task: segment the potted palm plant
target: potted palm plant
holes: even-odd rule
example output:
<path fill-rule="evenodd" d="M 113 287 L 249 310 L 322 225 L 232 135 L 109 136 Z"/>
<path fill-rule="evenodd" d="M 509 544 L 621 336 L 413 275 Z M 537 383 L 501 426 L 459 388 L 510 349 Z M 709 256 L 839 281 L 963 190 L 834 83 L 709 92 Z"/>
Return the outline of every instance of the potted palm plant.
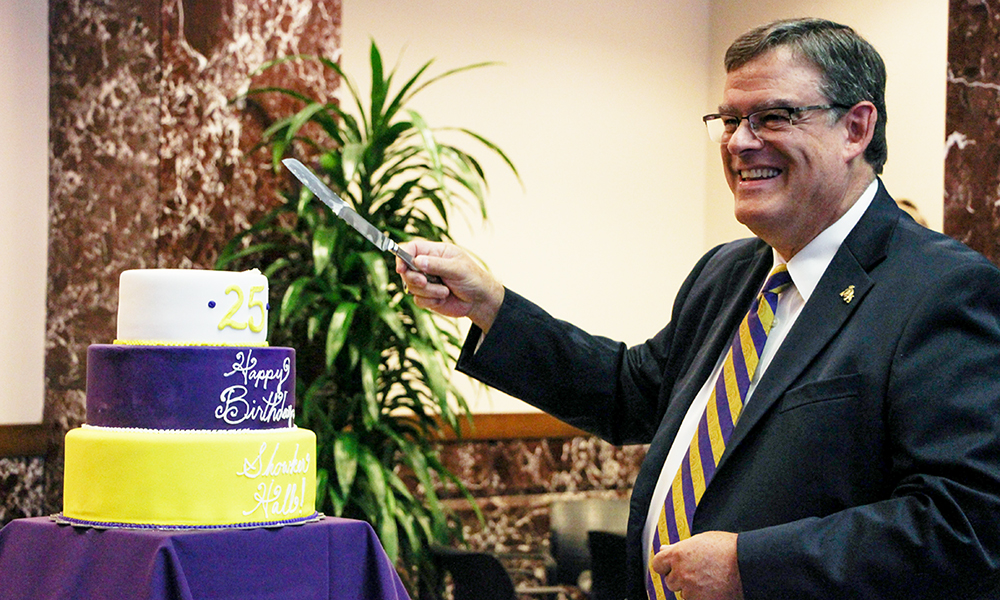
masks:
<path fill-rule="evenodd" d="M 318 509 L 328 514 L 369 520 L 389 555 L 412 577 L 426 565 L 426 547 L 460 539 L 460 525 L 436 493 L 442 482 L 453 485 L 473 499 L 441 462 L 435 441 L 442 422 L 458 432 L 469 408 L 450 380 L 449 371 L 460 343 L 455 323 L 435 317 L 414 305 L 394 273 L 394 257 L 379 252 L 289 177 L 282 203 L 225 246 L 215 268 L 260 267 L 270 280 L 272 303 L 269 337 L 272 344 L 295 347 L 297 355 L 298 424 L 317 433 Z M 430 61 L 397 85 L 395 68 L 387 73 L 375 42 L 370 46 L 371 93 L 363 97 L 351 77 L 334 61 L 325 58 L 287 57 L 261 67 L 263 71 L 289 60 L 316 60 L 345 85 L 354 104 L 350 109 L 285 88 L 252 89 L 238 99 L 252 102 L 259 94 L 282 94 L 296 101 L 298 110 L 276 119 L 264 133 L 261 145 L 269 148 L 274 170 L 281 172 L 280 159 L 298 153 L 358 213 L 398 242 L 415 237 L 449 241 L 449 223 L 454 213 L 473 209 L 486 220 L 486 178 L 478 159 L 454 145 L 441 142 L 441 130 L 431 128 L 408 104 L 417 93 L 440 79 L 490 63 L 473 64 L 429 76 Z M 515 166 L 495 144 L 465 129 L 453 129 L 451 133 L 472 141 L 499 156 L 516 176 Z"/>

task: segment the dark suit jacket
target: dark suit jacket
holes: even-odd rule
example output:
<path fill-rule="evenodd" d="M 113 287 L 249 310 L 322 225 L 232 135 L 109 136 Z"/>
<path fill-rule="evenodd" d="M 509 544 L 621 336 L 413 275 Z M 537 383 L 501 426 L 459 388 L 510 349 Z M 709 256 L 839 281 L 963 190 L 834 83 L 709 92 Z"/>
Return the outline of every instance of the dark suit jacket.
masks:
<path fill-rule="evenodd" d="M 880 183 L 877 197 L 836 254 L 745 409 L 693 520 L 693 531 L 738 531 L 738 560 L 746 598 L 1000 598 L 1000 274 L 986 259 L 955 241 L 917 225 L 896 206 Z M 495 324 L 477 353 L 472 351 L 473 331 L 459 361 L 460 370 L 615 444 L 650 443 L 633 491 L 629 527 L 630 599 L 644 598 L 640 536 L 656 480 L 685 412 L 724 349 L 772 264 L 771 249 L 758 239 L 719 245 L 699 261 L 677 294 L 670 324 L 647 342 L 631 348 L 559 321 L 509 290 Z M 854 289 L 849 302 L 840 292 Z"/>

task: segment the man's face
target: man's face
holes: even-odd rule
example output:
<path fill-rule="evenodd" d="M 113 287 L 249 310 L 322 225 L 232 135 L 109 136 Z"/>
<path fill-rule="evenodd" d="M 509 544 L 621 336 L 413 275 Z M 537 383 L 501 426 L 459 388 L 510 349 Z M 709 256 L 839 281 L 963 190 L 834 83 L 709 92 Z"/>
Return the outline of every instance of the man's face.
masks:
<path fill-rule="evenodd" d="M 831 111 L 806 111 L 795 116 L 795 124 L 784 132 L 760 131 L 755 135 L 745 119 L 727 143 L 720 145 L 726 178 L 734 195 L 736 218 L 789 259 L 817 235 L 846 212 L 857 198 L 857 172 L 848 164 L 853 156 L 848 150 L 847 130 Z M 795 57 L 787 48 L 778 48 L 728 73 L 720 113 L 744 116 L 764 108 L 822 105 L 830 103 L 819 91 L 821 73 L 810 61 Z"/>

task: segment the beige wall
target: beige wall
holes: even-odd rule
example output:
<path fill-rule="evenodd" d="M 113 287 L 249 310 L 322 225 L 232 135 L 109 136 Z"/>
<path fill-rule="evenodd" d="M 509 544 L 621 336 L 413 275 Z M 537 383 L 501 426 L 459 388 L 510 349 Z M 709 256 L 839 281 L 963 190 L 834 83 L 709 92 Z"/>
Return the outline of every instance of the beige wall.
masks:
<path fill-rule="evenodd" d="M 491 224 L 485 229 L 477 225 L 461 238 L 508 284 L 574 322 L 637 342 L 666 319 L 667 303 L 691 262 L 700 253 L 705 175 L 703 158 L 689 149 L 704 136 L 697 118 L 705 107 L 707 10 L 701 1 L 620 3 L 600 0 L 543 2 L 519 0 L 501 2 L 365 0 L 345 3 L 343 18 L 344 65 L 352 73 L 365 73 L 369 38 L 375 38 L 389 63 L 405 48 L 403 73 L 410 73 L 417 63 L 436 57 L 436 70 L 487 60 L 504 64 L 463 75 L 431 88 L 414 103 L 433 125 L 461 125 L 483 134 L 504 148 L 522 173 L 524 190 L 497 160 L 487 164 L 491 185 Z M 688 239 L 697 231 L 694 248 L 670 248 L 665 240 Z M 647 280 L 643 295 L 635 295 L 635 280 Z"/>
<path fill-rule="evenodd" d="M 0 279 L 3 283 L 0 293 L 0 424 L 41 422 L 43 407 L 46 265 L 48 214 L 48 171 L 47 167 L 48 81 L 47 3 L 38 1 L 0 0 Z"/>
<path fill-rule="evenodd" d="M 361 0 L 343 3 L 343 65 L 352 72 L 365 72 L 369 37 L 373 37 L 391 62 L 405 46 L 406 73 L 418 62 L 437 57 L 437 70 L 484 60 L 501 61 L 504 65 L 457 77 L 415 102 L 433 125 L 461 125 L 483 134 L 506 150 L 522 173 L 524 189 L 493 160 L 486 167 L 491 181 L 490 224 L 462 234 L 459 241 L 481 256 L 509 287 L 535 300 L 551 312 L 595 332 L 637 343 L 658 330 L 668 319 L 671 299 L 689 268 L 702 252 L 705 186 L 704 131 L 699 119 L 707 104 L 708 7 L 702 0 L 615 2 L 604 0 L 559 1 L 509 0 L 502 2 Z M 525 406 L 494 394 L 477 402 L 479 412 L 523 410 Z"/>
<path fill-rule="evenodd" d="M 631 343 L 641 342 L 665 324 L 676 289 L 696 259 L 711 245 L 749 234 L 732 216 L 731 196 L 720 173 L 718 148 L 708 142 L 699 118 L 719 102 L 723 83 L 722 56 L 731 39 L 751 26 L 777 17 L 817 15 L 852 24 L 875 44 L 887 61 L 890 159 L 884 178 L 895 195 L 913 198 L 936 229 L 941 227 L 947 0 L 837 1 L 646 0 L 624 3 L 603 0 L 544 2 L 513 0 L 502 2 L 356 0 L 344 3 L 343 62 L 350 72 L 365 72 L 368 38 L 375 38 L 390 62 L 404 46 L 406 66 L 436 56 L 438 69 L 484 60 L 502 61 L 504 66 L 460 77 L 419 99 L 418 105 L 432 124 L 468 126 L 504 147 L 523 173 L 524 190 L 494 162 L 487 166 L 492 179 L 491 226 L 461 235 L 459 241 L 481 255 L 505 283 L 555 314 L 589 330 Z M 526 411 L 525 405 L 497 393 L 476 391 L 474 411 Z"/>

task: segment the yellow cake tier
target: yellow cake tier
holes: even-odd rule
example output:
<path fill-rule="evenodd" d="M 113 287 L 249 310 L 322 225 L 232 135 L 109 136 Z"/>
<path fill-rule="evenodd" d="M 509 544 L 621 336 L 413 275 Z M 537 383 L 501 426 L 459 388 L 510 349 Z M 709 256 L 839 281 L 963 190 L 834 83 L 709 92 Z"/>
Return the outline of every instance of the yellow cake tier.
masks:
<path fill-rule="evenodd" d="M 203 526 L 257 524 L 299 520 L 315 514 L 315 468 L 316 438 L 312 431 L 296 428 L 261 431 L 163 431 L 83 426 L 67 433 L 65 446 L 64 517 L 94 523 L 177 526 Z"/>

